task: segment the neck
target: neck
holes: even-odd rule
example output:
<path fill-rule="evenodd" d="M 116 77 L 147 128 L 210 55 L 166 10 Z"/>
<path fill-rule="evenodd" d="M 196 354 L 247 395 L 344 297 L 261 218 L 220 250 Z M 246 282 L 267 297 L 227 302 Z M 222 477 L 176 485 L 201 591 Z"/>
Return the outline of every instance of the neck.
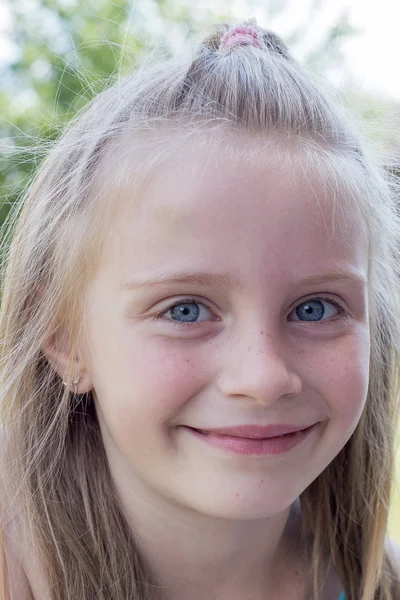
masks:
<path fill-rule="evenodd" d="M 150 498 L 147 490 L 143 496 L 135 485 L 135 491 L 126 494 L 123 487 L 117 485 L 125 514 L 145 558 L 162 584 L 163 596 L 166 600 L 201 600 L 220 597 L 234 599 L 258 600 L 265 597 L 267 590 L 269 599 L 282 598 L 297 600 L 304 597 L 306 586 L 306 567 L 301 551 L 298 531 L 299 517 L 297 503 L 274 517 L 246 520 L 227 520 L 192 512 L 179 505 L 160 500 L 159 496 Z"/>

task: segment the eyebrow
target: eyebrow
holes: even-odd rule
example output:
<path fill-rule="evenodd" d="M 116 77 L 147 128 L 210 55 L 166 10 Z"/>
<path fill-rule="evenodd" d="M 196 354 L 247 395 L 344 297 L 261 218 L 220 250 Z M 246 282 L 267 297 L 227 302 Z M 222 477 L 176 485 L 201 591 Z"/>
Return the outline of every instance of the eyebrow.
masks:
<path fill-rule="evenodd" d="M 159 285 L 173 284 L 202 285 L 228 287 L 237 288 L 241 287 L 238 280 L 228 275 L 222 274 L 215 274 L 203 272 L 185 272 L 181 273 L 174 273 L 162 275 L 158 277 L 151 277 L 135 280 L 131 280 L 123 283 L 121 287 L 126 290 L 137 289 Z"/>
<path fill-rule="evenodd" d="M 238 279 L 226 274 L 199 272 L 184 272 L 180 273 L 175 273 L 151 276 L 141 279 L 129 280 L 121 285 L 122 290 L 133 290 L 148 287 L 158 286 L 170 284 L 178 284 L 212 286 L 216 286 L 236 289 L 243 289 L 244 287 Z M 325 273 L 319 273 L 310 275 L 300 278 L 292 283 L 299 285 L 315 285 L 323 283 L 345 280 L 362 285 L 366 285 L 366 280 L 363 275 L 357 271 L 333 271 Z"/>
<path fill-rule="evenodd" d="M 295 283 L 299 285 L 314 285 L 321 284 L 327 282 L 333 282 L 345 280 L 354 283 L 365 286 L 367 283 L 367 279 L 363 276 L 361 272 L 357 271 L 333 271 L 327 273 L 315 274 L 307 276 L 301 278 L 297 281 Z"/>

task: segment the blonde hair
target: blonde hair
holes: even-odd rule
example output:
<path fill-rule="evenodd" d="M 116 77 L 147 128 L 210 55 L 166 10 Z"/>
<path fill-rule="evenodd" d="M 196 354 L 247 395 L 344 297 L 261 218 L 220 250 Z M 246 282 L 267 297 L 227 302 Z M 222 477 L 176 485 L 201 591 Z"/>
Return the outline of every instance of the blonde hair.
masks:
<path fill-rule="evenodd" d="M 101 93 L 67 130 L 49 154 L 26 195 L 7 257 L 0 320 L 2 352 L 0 386 L 0 409 L 6 433 L 2 469 L 12 503 L 3 508 L 3 529 L 13 505 L 31 545 L 43 563 L 53 599 L 147 600 L 161 598 L 156 577 L 144 561 L 122 513 L 113 486 L 91 395 L 82 398 L 69 394 L 42 352 L 46 340 L 60 332 L 68 332 L 72 347 L 79 345 L 81 310 L 86 280 L 96 261 L 105 227 L 104 196 L 124 175 L 123 169 L 114 171 L 109 162 L 122 137 L 129 142 L 136 170 L 142 177 L 174 151 L 167 135 L 157 142 L 157 131 L 166 127 L 190 137 L 194 132 L 218 129 L 267 138 L 273 134 L 293 140 L 315 159 L 312 167 L 327 176 L 330 165 L 332 193 L 344 188 L 357 202 L 370 230 L 370 271 L 371 363 L 367 403 L 356 430 L 341 452 L 301 496 L 303 526 L 312 562 L 315 598 L 331 564 L 336 568 L 349 600 L 393 600 L 400 597 L 400 586 L 384 547 L 393 467 L 396 406 L 399 387 L 399 237 L 400 226 L 395 203 L 396 186 L 389 174 L 376 165 L 348 117 L 318 79 L 296 63 L 281 40 L 273 33 L 260 30 L 263 46 L 245 45 L 221 51 L 219 42 L 229 26 L 223 23 L 200 45 L 194 58 L 147 66 Z M 140 162 L 142 144 L 158 148 L 158 153 Z M 108 165 L 109 181 L 104 178 L 104 167 Z"/>

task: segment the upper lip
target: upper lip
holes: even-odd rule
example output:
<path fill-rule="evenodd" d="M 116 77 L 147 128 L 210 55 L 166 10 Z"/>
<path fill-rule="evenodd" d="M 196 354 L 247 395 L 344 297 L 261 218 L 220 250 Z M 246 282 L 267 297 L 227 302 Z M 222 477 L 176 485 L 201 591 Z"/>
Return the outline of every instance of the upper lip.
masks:
<path fill-rule="evenodd" d="M 315 424 L 313 423 L 310 425 L 274 424 L 265 426 L 253 425 L 242 425 L 233 427 L 229 427 L 206 429 L 191 427 L 201 432 L 210 434 L 232 436 L 250 439 L 265 439 L 279 436 L 304 430 Z"/>

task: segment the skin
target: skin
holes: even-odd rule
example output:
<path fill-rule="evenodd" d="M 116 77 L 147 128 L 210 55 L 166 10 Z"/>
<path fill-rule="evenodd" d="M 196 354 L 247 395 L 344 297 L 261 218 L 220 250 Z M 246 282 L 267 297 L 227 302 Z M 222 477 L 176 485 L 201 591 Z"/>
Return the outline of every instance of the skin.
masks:
<path fill-rule="evenodd" d="M 80 390 L 92 389 L 113 479 L 124 511 L 151 565 L 164 583 L 166 597 L 176 600 L 228 597 L 234 599 L 282 598 L 297 600 L 306 597 L 308 581 L 298 534 L 295 500 L 337 455 L 356 427 L 366 400 L 369 362 L 369 332 L 367 295 L 368 235 L 356 207 L 346 206 L 342 227 L 333 227 L 332 201 L 325 197 L 317 178 L 311 181 L 295 163 L 269 160 L 261 142 L 252 141 L 260 151 L 227 157 L 222 153 L 212 157 L 206 147 L 184 148 L 165 169 L 159 169 L 134 201 L 129 193 L 122 193 L 96 275 L 90 283 L 85 306 L 86 346 L 79 362 Z M 214 448 L 182 426 L 204 429 L 245 424 L 275 424 L 316 425 L 310 435 L 295 449 L 277 456 L 243 456 Z M 320 321 L 300 320 L 295 309 L 313 298 L 326 313 Z M 187 302 L 200 323 L 179 324 L 170 309 L 177 301 Z M 147 282 L 170 279 L 181 272 L 216 276 L 215 281 Z M 327 589 L 325 598 L 339 597 L 336 585 Z M 347 273 L 346 277 L 330 279 L 332 272 Z M 318 275 L 319 281 L 304 281 Z"/>

